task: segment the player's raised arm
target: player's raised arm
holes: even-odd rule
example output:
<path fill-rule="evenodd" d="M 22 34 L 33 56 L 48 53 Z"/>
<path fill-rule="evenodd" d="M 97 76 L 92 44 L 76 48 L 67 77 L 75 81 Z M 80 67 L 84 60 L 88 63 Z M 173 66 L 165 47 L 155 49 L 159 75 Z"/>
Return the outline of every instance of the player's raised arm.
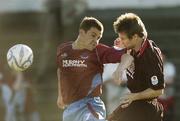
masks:
<path fill-rule="evenodd" d="M 117 84 L 119 85 L 122 81 L 122 76 L 124 71 L 132 64 L 134 59 L 131 55 L 127 54 L 123 54 L 121 58 L 121 61 L 117 68 L 113 74 L 113 81 Z"/>

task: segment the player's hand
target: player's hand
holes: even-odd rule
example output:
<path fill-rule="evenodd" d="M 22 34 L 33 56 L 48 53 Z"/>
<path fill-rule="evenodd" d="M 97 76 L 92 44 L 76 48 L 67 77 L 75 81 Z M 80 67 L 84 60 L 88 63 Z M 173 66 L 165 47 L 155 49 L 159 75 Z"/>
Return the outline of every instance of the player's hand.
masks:
<path fill-rule="evenodd" d="M 128 94 L 124 96 L 120 99 L 120 102 L 121 108 L 125 108 L 129 106 L 132 102 L 133 101 L 136 99 L 136 95 L 132 93 L 131 93 L 129 94 Z"/>
<path fill-rule="evenodd" d="M 121 40 L 119 39 L 121 38 L 116 38 L 116 40 L 114 40 L 114 46 L 118 48 L 125 48 Z"/>
<path fill-rule="evenodd" d="M 65 107 L 65 105 L 62 99 L 62 97 L 58 96 L 57 103 L 57 105 L 60 109 L 64 109 Z"/>

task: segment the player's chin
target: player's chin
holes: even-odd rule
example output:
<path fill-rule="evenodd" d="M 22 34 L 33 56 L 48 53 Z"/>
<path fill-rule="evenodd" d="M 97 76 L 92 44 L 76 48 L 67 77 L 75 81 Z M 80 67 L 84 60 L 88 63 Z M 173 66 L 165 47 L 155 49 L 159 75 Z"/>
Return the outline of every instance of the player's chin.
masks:
<path fill-rule="evenodd" d="M 88 49 L 91 51 L 93 51 L 96 47 L 97 46 L 92 46 Z"/>
<path fill-rule="evenodd" d="M 131 49 L 136 48 L 132 45 L 130 45 L 128 46 L 127 44 L 126 48 L 129 49 Z"/>

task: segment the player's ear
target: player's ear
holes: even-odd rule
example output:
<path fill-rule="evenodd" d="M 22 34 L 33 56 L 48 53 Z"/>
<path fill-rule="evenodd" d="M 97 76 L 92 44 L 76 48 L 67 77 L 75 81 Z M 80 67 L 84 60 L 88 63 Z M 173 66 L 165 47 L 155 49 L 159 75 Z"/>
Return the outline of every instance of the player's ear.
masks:
<path fill-rule="evenodd" d="M 136 34 L 134 34 L 133 37 L 133 39 L 137 40 L 139 36 Z"/>

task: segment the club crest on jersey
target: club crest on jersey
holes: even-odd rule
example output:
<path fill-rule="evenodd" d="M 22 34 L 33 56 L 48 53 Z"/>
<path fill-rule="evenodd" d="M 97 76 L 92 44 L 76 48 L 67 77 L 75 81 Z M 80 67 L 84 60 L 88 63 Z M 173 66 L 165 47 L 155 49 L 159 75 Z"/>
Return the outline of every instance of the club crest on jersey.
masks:
<path fill-rule="evenodd" d="M 151 80 L 152 85 L 157 85 L 158 84 L 158 80 L 157 76 L 153 76 L 152 75 Z"/>
<path fill-rule="evenodd" d="M 66 58 L 68 56 L 67 53 L 63 53 L 62 55 L 61 53 L 61 58 Z"/>
<path fill-rule="evenodd" d="M 84 53 L 80 55 L 81 59 L 88 59 L 90 57 L 86 54 L 88 53 Z"/>

